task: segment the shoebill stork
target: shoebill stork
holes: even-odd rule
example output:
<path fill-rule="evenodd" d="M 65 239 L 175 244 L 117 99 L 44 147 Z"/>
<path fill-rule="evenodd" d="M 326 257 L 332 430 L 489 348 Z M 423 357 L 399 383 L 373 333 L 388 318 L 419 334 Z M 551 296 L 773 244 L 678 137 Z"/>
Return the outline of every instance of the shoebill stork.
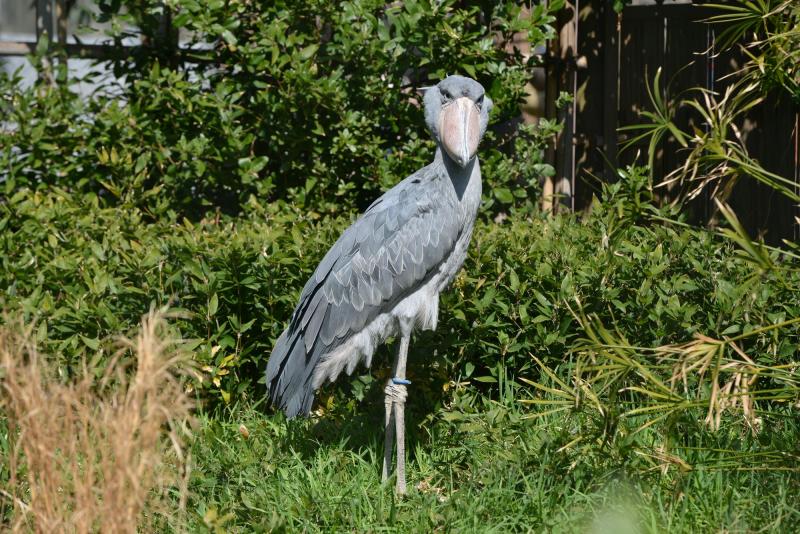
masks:
<path fill-rule="evenodd" d="M 344 369 L 350 375 L 362 360 L 369 367 L 376 347 L 390 337 L 400 337 L 392 377 L 385 386 L 385 454 L 382 474 L 385 482 L 391 469 L 392 441 L 396 437 L 397 470 L 396 491 L 402 495 L 405 491 L 404 405 L 407 395 L 406 360 L 413 329 L 436 329 L 440 294 L 453 279 L 464 262 L 481 198 L 481 175 L 476 151 L 487 126 L 492 103 L 479 83 L 463 76 L 450 76 L 424 92 L 425 121 L 438 145 L 433 162 L 410 175 L 377 199 L 353 225 L 347 228 L 325 256 L 304 287 L 289 324 L 276 343 L 267 365 L 266 376 L 269 399 L 289 417 L 309 414 L 316 390 L 327 380 L 334 381 Z"/>

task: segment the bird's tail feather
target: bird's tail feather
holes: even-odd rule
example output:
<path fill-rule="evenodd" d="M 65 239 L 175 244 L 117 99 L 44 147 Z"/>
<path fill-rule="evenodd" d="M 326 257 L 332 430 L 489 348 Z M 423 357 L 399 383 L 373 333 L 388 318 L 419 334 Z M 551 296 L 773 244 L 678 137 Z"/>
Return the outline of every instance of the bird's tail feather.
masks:
<path fill-rule="evenodd" d="M 303 339 L 302 331 L 298 328 L 293 334 L 287 328 L 278 339 L 268 362 L 266 372 L 266 383 L 269 397 L 272 403 L 283 411 L 288 418 L 309 414 L 315 397 L 312 382 L 313 369 L 316 359 L 308 357 Z"/>

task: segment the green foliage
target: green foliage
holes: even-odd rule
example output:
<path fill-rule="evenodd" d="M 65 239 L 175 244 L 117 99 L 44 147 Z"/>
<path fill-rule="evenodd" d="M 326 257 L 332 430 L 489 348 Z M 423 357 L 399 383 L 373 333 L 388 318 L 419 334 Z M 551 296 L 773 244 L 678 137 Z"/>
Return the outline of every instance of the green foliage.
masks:
<path fill-rule="evenodd" d="M 5 125 L 0 134 L 2 262 L 0 305 L 37 322 L 44 349 L 62 358 L 65 371 L 77 365 L 84 347 L 96 348 L 109 337 L 131 329 L 149 307 L 170 306 L 182 314 L 176 326 L 206 373 L 203 385 L 224 401 L 250 393 L 295 301 L 297 291 L 355 210 L 432 158 L 433 143 L 422 122 L 419 88 L 458 71 L 482 80 L 495 103 L 493 123 L 480 150 L 489 199 L 484 212 L 533 213 L 539 178 L 555 171 L 542 161 L 545 147 L 560 126 L 545 120 L 539 127 L 508 128 L 505 123 L 518 115 L 518 105 L 534 61 L 496 44 L 522 32 L 535 44 L 551 34 L 552 11 L 537 5 L 526 19 L 513 4 L 464 5 L 453 2 L 409 2 L 393 5 L 365 0 L 357 2 L 255 5 L 249 2 L 99 2 L 101 21 L 111 22 L 109 34 L 118 44 L 136 29 L 145 47 L 112 58 L 114 73 L 126 79 L 118 87 L 105 83 L 87 100 L 72 92 L 72 85 L 87 80 L 70 79 L 62 56 L 45 57 L 46 45 L 32 59 L 42 75 L 34 87 L 20 90 L 18 73 L 0 80 Z M 191 41 L 176 53 L 176 29 Z M 173 26 L 166 30 L 159 21 L 167 9 Z"/>
<path fill-rule="evenodd" d="M 613 3 L 613 8 L 618 14 L 622 13 L 626 5 L 630 4 L 632 0 L 613 0 L 612 5 Z"/>
<path fill-rule="evenodd" d="M 101 19 L 112 22 L 109 36 L 118 43 L 135 29 L 145 46 L 128 56 L 121 51 L 109 64 L 124 83 L 111 85 L 107 82 L 86 101 L 69 87 L 82 80 L 68 78 L 62 62 L 54 62 L 33 58 L 43 75 L 34 88 L 19 89 L 16 75 L 0 78 L 0 110 L 7 125 L 0 133 L 0 171 L 7 194 L 52 185 L 83 193 L 96 193 L 103 206 L 133 203 L 153 217 L 176 216 L 198 221 L 206 212 L 240 213 L 252 195 L 261 201 L 283 199 L 311 212 L 338 213 L 367 206 L 381 192 L 431 160 L 434 146 L 423 120 L 420 89 L 456 72 L 472 76 L 484 84 L 495 103 L 492 124 L 502 126 L 519 115 L 518 105 L 537 58 L 525 60 L 518 51 L 501 46 L 521 31 L 535 46 L 551 34 L 552 9 L 537 5 L 525 19 L 513 3 L 464 4 L 451 1 L 412 1 L 389 5 L 381 1 L 287 3 L 160 1 L 100 1 Z M 527 141 L 534 134 L 528 130 L 488 136 L 482 147 L 483 167 L 498 192 L 493 210 L 505 210 L 535 194 L 542 171 L 543 152 L 527 148 L 516 154 L 517 140 Z M 158 21 L 165 9 L 173 25 L 167 32 Z M 190 40 L 179 49 L 175 47 L 178 32 Z"/>
<path fill-rule="evenodd" d="M 561 124 L 553 120 L 541 119 L 537 125 L 520 125 L 518 131 L 498 139 L 491 131 L 487 133 L 487 138 L 499 149 L 486 151 L 485 155 L 481 154 L 481 162 L 484 197 L 484 201 L 481 207 L 482 212 L 488 215 L 500 212 L 509 212 L 523 215 L 538 212 L 540 181 L 543 177 L 552 177 L 556 170 L 549 164 L 543 162 L 542 156 L 547 146 L 562 128 Z M 526 161 L 526 165 L 520 165 L 518 161 Z"/>
<path fill-rule="evenodd" d="M 619 128 L 620 131 L 638 132 L 625 142 L 622 149 L 633 147 L 641 140 L 649 139 L 648 150 L 648 160 L 647 164 L 650 171 L 650 179 L 652 185 L 653 177 L 654 162 L 658 147 L 664 138 L 672 135 L 682 147 L 687 148 L 686 136 L 672 122 L 675 112 L 676 102 L 668 98 L 668 87 L 662 92 L 660 81 L 662 71 L 660 67 L 656 73 L 652 84 L 646 83 L 647 93 L 653 107 L 653 111 L 641 111 L 639 115 L 649 121 L 642 124 L 624 126 Z"/>
<path fill-rule="evenodd" d="M 663 217 L 672 213 L 654 209 L 643 169 L 630 169 L 619 182 L 606 187 L 605 195 L 582 224 L 567 216 L 553 221 L 535 219 L 476 228 L 472 257 L 465 273 L 455 281 L 456 292 L 448 292 L 441 309 L 453 311 L 443 314 L 442 335 L 452 330 L 452 343 L 467 354 L 465 362 L 483 361 L 487 370 L 496 367 L 498 355 L 505 359 L 506 367 L 517 372 L 524 369 L 531 353 L 546 361 L 561 361 L 581 334 L 580 326 L 570 309 L 578 299 L 585 312 L 597 314 L 627 333 L 635 345 L 652 346 L 681 341 L 698 332 L 719 336 L 734 323 L 747 330 L 774 322 L 775 312 L 785 318 L 797 315 L 796 299 L 792 295 L 797 281 L 794 274 L 765 274 L 758 292 L 739 283 L 751 273 L 751 264 L 737 258 L 731 245 L 704 231 L 679 227 L 648 224 L 651 216 Z M 464 331 L 471 331 L 477 343 L 470 337 L 459 342 Z M 782 341 L 784 347 L 792 347 L 793 338 Z"/>
<path fill-rule="evenodd" d="M 686 151 L 686 161 L 680 166 L 670 171 L 660 183 L 659 187 L 678 185 L 680 190 L 676 195 L 676 205 L 684 204 L 696 198 L 705 190 L 714 199 L 724 202 L 729 198 L 737 182 L 742 178 L 755 180 L 794 201 L 800 201 L 792 180 L 768 171 L 756 160 L 749 155 L 745 139 L 742 135 L 739 125 L 749 111 L 764 102 L 764 96 L 759 85 L 746 78 L 739 80 L 728 87 L 723 95 L 704 89 L 697 89 L 687 92 L 691 96 L 676 102 L 663 95 L 659 86 L 660 68 L 655 77 L 653 89 L 648 85 L 648 91 L 654 111 L 644 111 L 640 113 L 648 122 L 619 128 L 624 130 L 641 132 L 630 139 L 626 144 L 626 148 L 643 139 L 649 139 L 648 150 L 648 164 L 652 165 L 662 141 L 670 134 Z M 705 126 L 704 130 L 695 127 L 691 132 L 681 131 L 673 121 L 676 111 L 682 107 L 692 108 Z"/>
<path fill-rule="evenodd" d="M 735 434 L 754 432 L 765 445 L 791 415 L 800 391 L 794 372 L 800 331 L 799 269 L 796 256 L 752 243 L 727 207 L 722 208 L 732 227 L 721 235 L 670 222 L 676 212 L 654 208 L 645 169 L 632 168 L 620 173 L 620 181 L 605 187 L 603 198 L 581 224 L 570 218 L 486 228 L 476 233 L 471 267 L 456 281 L 457 296 L 450 292 L 444 300 L 440 332 L 429 347 L 415 344 L 420 363 L 437 347 L 448 346 L 452 368 L 443 371 L 441 385 L 450 377 L 457 386 L 450 408 L 466 414 L 475 413 L 475 389 L 491 396 L 522 398 L 534 408 L 531 417 L 560 413 L 573 430 L 559 443 L 580 455 L 607 454 L 614 465 L 640 474 L 652 469 L 693 469 L 690 443 L 681 434 L 702 432 L 705 425 Z M 787 465 L 784 455 L 797 448 L 778 444 L 771 448 L 752 440 L 747 447 L 722 447 L 704 463 L 718 465 L 733 461 L 756 468 Z M 417 379 L 417 384 L 436 372 L 425 371 Z"/>
<path fill-rule="evenodd" d="M 594 314 L 623 332 L 635 346 L 657 346 L 689 340 L 695 332 L 719 338 L 733 331 L 747 332 L 798 315 L 796 271 L 769 271 L 752 278 L 752 263 L 738 257 L 731 246 L 704 231 L 646 224 L 648 217 L 669 215 L 653 209 L 647 179 L 642 169 L 632 169 L 606 189 L 604 198 L 583 223 L 566 216 L 553 220 L 516 217 L 503 224 L 479 223 L 466 269 L 443 297 L 439 332 L 421 335 L 412 347 L 410 375 L 430 406 L 440 405 L 453 380 L 491 391 L 499 381 L 529 377 L 536 367 L 531 354 L 550 364 L 562 361 L 582 337 L 583 328 L 571 310 L 577 299 L 587 315 Z M 184 315 L 175 323 L 206 375 L 202 387 L 221 400 L 258 396 L 252 386 L 259 380 L 274 341 L 290 314 L 301 286 L 348 220 L 316 217 L 273 204 L 249 203 L 247 218 L 142 224 L 147 215 L 132 206 L 104 208 L 93 194 L 81 196 L 55 190 L 30 194 L 21 192 L 9 198 L 0 217 L 2 265 L 0 305 L 38 323 L 40 340 L 49 352 L 62 355 L 65 370 L 76 365 L 85 346 L 96 348 L 105 338 L 133 328 L 148 307 L 171 306 Z M 356 400 L 378 393 L 373 377 L 355 378 L 344 387 L 354 394 L 343 407 L 322 393 L 322 407 L 357 411 Z M 777 355 L 789 355 L 796 341 L 792 335 L 771 341 L 755 339 Z M 377 377 L 386 370 L 377 364 Z"/>
<path fill-rule="evenodd" d="M 745 1 L 740 0 L 724 4 L 708 4 L 721 13 L 712 17 L 710 21 L 724 26 L 718 37 L 719 46 L 724 49 L 736 46 L 740 41 L 745 40 L 745 50 L 748 60 L 743 70 L 747 78 L 758 83 L 765 92 L 776 87 L 783 90 L 796 102 L 800 102 L 800 5 L 791 0 L 767 0 Z"/>
<path fill-rule="evenodd" d="M 790 497 L 796 487 L 797 430 L 791 406 L 797 401 L 796 386 L 786 395 L 754 397 L 752 418 L 743 418 L 730 404 L 714 414 L 714 425 L 707 425 L 709 391 L 702 376 L 689 375 L 685 405 L 645 427 L 654 415 L 637 409 L 669 410 L 652 402 L 651 385 L 668 382 L 678 360 L 664 362 L 659 347 L 686 349 L 697 333 L 726 345 L 718 376 L 733 376 L 733 343 L 759 368 L 758 388 L 781 392 L 796 363 L 798 328 L 794 320 L 800 312 L 798 260 L 748 241 L 732 219 L 728 239 L 678 224 L 655 224 L 676 214 L 655 207 L 645 168 L 625 169 L 583 219 L 512 216 L 502 223 L 479 222 L 465 270 L 442 299 L 439 331 L 420 335 L 413 342 L 409 373 L 415 388 L 406 414 L 421 425 L 411 430 L 409 477 L 415 487 L 408 500 L 392 500 L 391 485 L 379 487 L 381 386 L 386 375 L 389 349 L 382 349 L 371 373 L 344 379 L 320 392 L 320 418 L 288 422 L 280 415 L 236 407 L 263 396 L 257 384 L 275 338 L 282 330 L 306 278 L 349 219 L 318 216 L 277 203 L 248 203 L 246 217 L 146 222 L 150 216 L 131 204 L 107 207 L 95 196 L 54 189 L 13 194 L 0 208 L 0 307 L 37 323 L 37 338 L 46 352 L 59 355 L 64 375 L 76 367 L 85 349 L 108 348 L 110 337 L 133 329 L 144 309 L 169 305 L 179 314 L 172 324 L 201 369 L 203 381 L 193 384 L 213 415 L 203 415 L 191 446 L 196 464 L 190 480 L 189 530 L 273 529 L 367 530 L 382 525 L 400 530 L 429 530 L 445 524 L 466 531 L 497 523 L 502 531 L 594 523 L 619 508 L 650 531 L 694 531 L 700 524 L 712 529 L 796 521 Z M 636 498 L 615 500 L 627 487 Z"/>
<path fill-rule="evenodd" d="M 319 224 L 298 211 L 278 210 L 273 204 L 267 210 L 252 202 L 249 219 L 235 220 L 144 224 L 145 214 L 133 207 L 104 208 L 93 194 L 80 196 L 56 190 L 31 194 L 19 192 L 0 208 L 0 247 L 3 251 L 0 308 L 21 313 L 26 320 L 38 322 L 39 341 L 49 353 L 61 355 L 66 370 L 77 365 L 85 346 L 95 350 L 105 338 L 134 329 L 140 316 L 150 308 L 169 306 L 183 316 L 175 323 L 207 378 L 206 384 L 228 401 L 230 390 L 243 395 L 263 370 L 272 345 L 292 310 L 300 287 L 345 221 L 332 219 Z"/>
<path fill-rule="evenodd" d="M 669 170 L 660 185 L 673 187 L 677 183 L 680 191 L 671 193 L 678 204 L 689 202 L 705 191 L 713 198 L 725 203 L 739 179 L 754 179 L 793 201 L 800 201 L 794 180 L 766 170 L 756 159 L 749 155 L 742 127 L 749 111 L 763 103 L 768 93 L 776 89 L 781 96 L 800 102 L 800 7 L 794 2 L 782 0 L 757 0 L 708 5 L 721 13 L 709 18 L 708 23 L 720 25 L 719 46 L 722 50 L 740 45 L 747 59 L 734 80 L 722 94 L 702 88 L 694 88 L 677 98 L 670 98 L 668 87 L 662 88 L 660 83 L 661 69 L 657 71 L 652 85 L 646 85 L 653 111 L 641 111 L 644 123 L 625 126 L 619 130 L 637 132 L 626 144 L 626 148 L 635 146 L 639 141 L 648 140 L 648 163 L 651 168 L 664 139 L 671 136 L 685 149 L 686 161 L 679 167 Z M 673 121 L 678 110 L 689 108 L 704 127 L 693 126 L 690 131 L 682 131 Z"/>

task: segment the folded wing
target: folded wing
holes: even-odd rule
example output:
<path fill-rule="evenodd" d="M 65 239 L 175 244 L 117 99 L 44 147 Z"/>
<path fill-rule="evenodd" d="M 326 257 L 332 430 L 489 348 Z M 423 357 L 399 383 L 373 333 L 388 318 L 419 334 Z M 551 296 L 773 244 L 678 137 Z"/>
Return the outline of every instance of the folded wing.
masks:
<path fill-rule="evenodd" d="M 447 182 L 426 167 L 402 182 L 381 197 L 350 227 L 346 230 L 325 256 L 304 288 L 289 325 L 277 341 L 267 367 L 267 388 L 272 402 L 283 410 L 288 417 L 309 413 L 314 397 L 314 369 L 339 347 L 361 330 L 380 314 L 390 312 L 397 303 L 418 288 L 451 253 L 462 229 L 458 203 Z M 361 358 L 371 359 L 371 354 L 352 354 L 352 360 L 346 363 L 350 373 Z"/>

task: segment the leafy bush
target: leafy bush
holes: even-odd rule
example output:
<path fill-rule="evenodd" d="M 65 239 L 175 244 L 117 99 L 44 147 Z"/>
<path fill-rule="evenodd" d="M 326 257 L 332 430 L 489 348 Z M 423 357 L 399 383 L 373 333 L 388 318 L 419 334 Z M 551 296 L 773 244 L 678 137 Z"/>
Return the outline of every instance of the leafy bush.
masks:
<path fill-rule="evenodd" d="M 133 203 L 153 217 L 175 214 L 198 221 L 205 212 L 240 213 L 251 196 L 263 200 L 288 199 L 308 211 L 335 213 L 367 206 L 377 194 L 431 160 L 434 146 L 422 119 L 420 89 L 456 72 L 475 77 L 484 84 L 496 105 L 491 122 L 501 126 L 519 115 L 518 105 L 536 59 L 525 60 L 519 52 L 499 46 L 521 31 L 536 45 L 553 32 L 549 25 L 560 2 L 535 6 L 526 18 L 513 3 L 467 5 L 453 1 L 412 1 L 389 5 L 382 1 L 269 3 L 180 0 L 168 5 L 156 0 L 99 2 L 102 19 L 112 21 L 110 36 L 118 43 L 136 27 L 145 46 L 128 55 L 121 52 L 110 64 L 124 83 L 104 85 L 87 101 L 71 91 L 70 85 L 80 81 L 69 77 L 62 63 L 54 68 L 39 55 L 32 59 L 45 76 L 31 89 L 19 90 L 17 76 L 0 77 L 0 108 L 7 126 L 0 130 L 0 173 L 6 193 L 55 185 L 71 191 L 96 193 L 104 206 Z M 531 130 L 506 135 L 489 132 L 483 146 L 485 174 L 491 177 L 498 212 L 536 192 L 540 175 L 549 172 L 539 148 L 515 153 L 515 138 L 531 139 Z M 178 30 L 192 39 L 179 51 L 174 40 Z M 159 22 L 166 8 L 173 25 L 168 33 Z"/>
<path fill-rule="evenodd" d="M 189 339 L 196 361 L 205 367 L 209 381 L 217 389 L 225 379 L 223 394 L 227 399 L 229 388 L 246 391 L 250 379 L 261 374 L 273 341 L 294 306 L 295 294 L 344 221 L 334 220 L 318 225 L 302 213 L 252 207 L 250 220 L 144 224 L 145 214 L 134 208 L 102 208 L 94 195 L 82 197 L 55 190 L 30 195 L 22 192 L 9 199 L 0 222 L 4 272 L 0 285 L 7 289 L 0 297 L 0 307 L 21 312 L 26 319 L 38 322 L 38 339 L 50 353 L 63 355 L 65 368 L 74 367 L 85 348 L 96 350 L 104 338 L 132 329 L 146 310 L 170 305 L 185 316 L 177 322 L 185 339 Z"/>
<path fill-rule="evenodd" d="M 497 353 L 518 362 L 508 368 L 521 369 L 530 352 L 543 359 L 562 360 L 582 332 L 574 310 L 579 306 L 587 314 L 597 314 L 628 334 L 632 343 L 649 346 L 683 341 L 698 332 L 714 335 L 730 334 L 734 324 L 743 332 L 797 315 L 797 299 L 792 296 L 798 280 L 794 271 L 753 277 L 752 265 L 737 255 L 732 244 L 709 232 L 676 225 L 652 224 L 652 220 L 672 213 L 654 208 L 643 169 L 631 169 L 619 182 L 606 187 L 604 197 L 581 223 L 572 217 L 520 220 L 503 225 L 485 225 L 476 230 L 472 257 L 465 274 L 456 280 L 456 294 L 449 292 L 443 307 L 445 318 L 441 331 L 454 330 L 453 344 L 463 331 L 470 331 L 480 343 L 467 343 L 467 350 L 474 351 L 466 361 L 473 361 L 483 351 L 488 352 L 487 367 Z M 780 343 L 791 347 L 794 340 L 787 338 Z"/>
<path fill-rule="evenodd" d="M 499 45 L 521 31 L 535 44 L 553 32 L 549 25 L 560 2 L 535 7 L 527 18 L 513 4 L 467 6 L 454 2 L 408 2 L 390 6 L 370 0 L 356 2 L 258 5 L 246 2 L 201 4 L 186 0 L 165 5 L 161 2 L 100 2 L 101 20 L 112 21 L 110 35 L 118 44 L 135 26 L 145 46 L 126 56 L 121 48 L 110 64 L 124 84 L 103 84 L 88 100 L 76 95 L 64 61 L 45 61 L 46 42 L 32 60 L 43 75 L 31 89 L 19 89 L 17 74 L 1 78 L 4 121 L 0 136 L 2 263 L 0 305 L 38 322 L 39 339 L 49 353 L 58 354 L 65 369 L 74 368 L 85 348 L 96 350 L 107 337 L 133 329 L 144 311 L 169 305 L 186 313 L 177 324 L 206 373 L 206 385 L 226 400 L 249 391 L 294 304 L 297 289 L 349 219 L 347 215 L 432 158 L 433 147 L 419 108 L 419 88 L 456 71 L 478 77 L 496 102 L 493 121 L 504 133 L 488 132 L 480 153 L 490 199 L 483 205 L 486 211 L 533 212 L 539 176 L 553 172 L 542 160 L 545 145 L 559 127 L 553 122 L 510 130 L 503 124 L 518 115 L 518 103 L 534 61 Z M 191 49 L 176 50 L 174 30 L 191 36 Z M 173 29 L 165 33 L 159 21 L 168 8 Z M 177 62 L 176 52 L 193 61 Z"/>
<path fill-rule="evenodd" d="M 465 343 L 462 377 L 470 375 L 475 361 L 499 350 L 500 359 L 488 375 L 474 380 L 499 383 L 489 395 L 517 397 L 534 408 L 531 418 L 559 416 L 560 435 L 554 438 L 554 449 L 569 451 L 564 462 L 582 469 L 616 469 L 642 475 L 655 469 L 689 471 L 698 463 L 708 468 L 736 463 L 742 467 L 764 469 L 789 465 L 797 447 L 789 436 L 797 431 L 792 422 L 800 392 L 795 375 L 800 317 L 796 296 L 800 277 L 797 256 L 752 242 L 728 208 L 720 207 L 732 226 L 719 234 L 693 229 L 679 220 L 669 222 L 676 214 L 654 208 L 644 169 L 629 169 L 618 183 L 606 187 L 603 199 L 581 226 L 567 219 L 541 225 L 546 238 L 528 242 L 539 230 L 500 241 L 522 245 L 508 250 L 489 242 L 485 265 L 496 274 L 474 278 L 469 287 L 498 277 L 498 285 L 485 284 L 485 296 L 468 295 L 454 307 L 467 307 L 480 344 Z M 462 412 L 475 413 L 475 391 L 469 388 L 456 395 L 455 404 Z"/>
<path fill-rule="evenodd" d="M 732 244 L 701 230 L 649 224 L 648 218 L 665 214 L 652 208 L 646 177 L 638 168 L 607 189 L 603 200 L 583 222 L 567 216 L 553 220 L 516 217 L 502 224 L 483 222 L 477 226 L 466 268 L 443 297 L 439 331 L 421 335 L 412 345 L 410 372 L 429 406 L 440 404 L 451 380 L 491 384 L 538 375 L 532 355 L 555 367 L 569 358 L 585 335 L 576 307 L 625 333 L 626 339 L 635 346 L 653 347 L 690 340 L 695 333 L 721 338 L 734 332 L 743 333 L 798 316 L 797 273 L 792 270 L 753 276 L 752 264 L 738 257 Z M 258 394 L 250 388 L 259 380 L 275 339 L 285 325 L 304 281 L 349 219 L 323 218 L 271 204 L 250 203 L 247 218 L 141 224 L 145 215 L 134 207 L 105 208 L 91 195 L 81 197 L 56 190 L 31 195 L 20 193 L 9 199 L 0 218 L 2 263 L 0 307 L 19 311 L 39 324 L 39 340 L 62 357 L 65 368 L 73 367 L 84 349 L 96 349 L 105 337 L 134 328 L 145 309 L 170 305 L 185 314 L 176 324 L 205 373 L 204 386 L 225 400 Z M 768 347 L 772 358 L 761 363 L 779 364 L 792 354 L 797 341 L 794 329 L 773 340 L 767 333 L 745 342 L 744 349 Z M 353 379 L 349 387 L 357 399 L 377 392 L 368 376 Z M 378 359 L 377 377 L 385 372 Z"/>

